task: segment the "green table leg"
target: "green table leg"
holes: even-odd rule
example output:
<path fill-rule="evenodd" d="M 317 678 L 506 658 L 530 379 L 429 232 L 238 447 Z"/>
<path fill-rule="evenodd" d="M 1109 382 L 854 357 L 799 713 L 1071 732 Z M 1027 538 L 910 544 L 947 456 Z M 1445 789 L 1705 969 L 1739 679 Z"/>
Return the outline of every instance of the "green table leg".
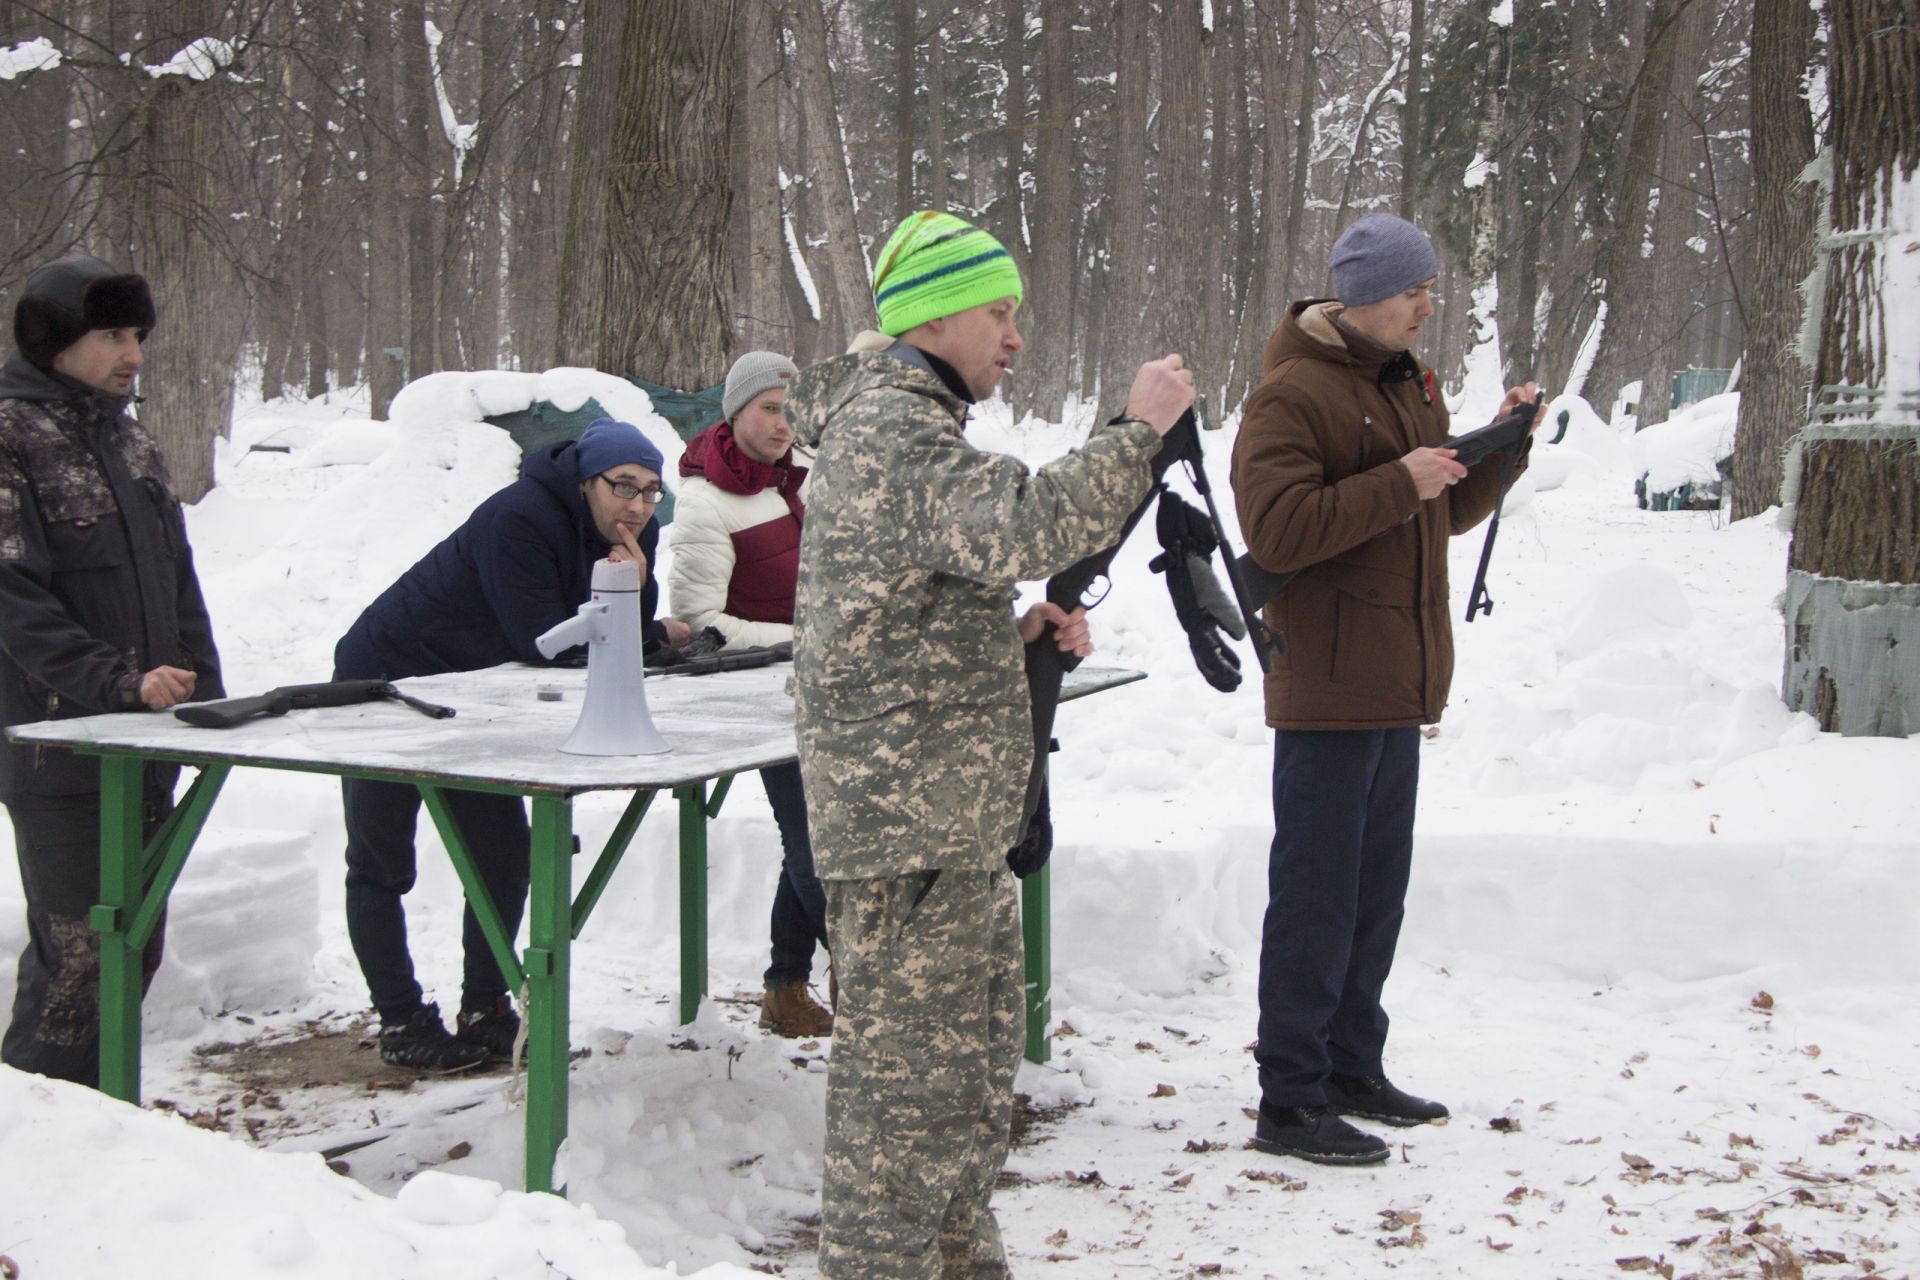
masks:
<path fill-rule="evenodd" d="M 707 947 L 708 911 L 706 804 L 705 783 L 698 783 L 674 789 L 679 805 L 679 869 L 681 980 L 678 1019 L 681 1024 L 692 1022 L 708 989 Z"/>
<path fill-rule="evenodd" d="M 728 774 L 718 778 L 709 798 L 704 782 L 677 787 L 673 792 L 679 803 L 679 856 L 681 961 L 681 990 L 678 1013 L 680 1024 L 690 1023 L 698 1014 L 699 1004 L 708 991 L 708 946 L 707 821 L 718 815 L 735 775 Z"/>
<path fill-rule="evenodd" d="M 130 931 L 141 902 L 143 887 L 142 761 L 137 756 L 101 756 L 101 828 L 99 904 L 91 911 L 90 922 L 99 936 L 101 951 L 100 1010 L 100 1089 L 109 1096 L 138 1105 L 140 1098 L 140 1023 L 142 988 L 142 948 L 133 942 Z"/>
<path fill-rule="evenodd" d="M 556 1181 L 554 1165 L 568 1134 L 570 983 L 570 950 L 572 935 L 571 876 L 572 835 L 570 799 L 536 796 L 531 803 L 531 876 L 525 968 L 528 988 L 527 1093 L 525 1188 L 529 1191 L 565 1194 L 564 1174 Z"/>
<path fill-rule="evenodd" d="M 1044 866 L 1021 883 L 1026 1007 L 1026 1059 L 1042 1064 L 1050 1058 L 1050 1038 L 1046 1032 L 1051 1018 L 1051 1005 L 1050 866 Z"/>

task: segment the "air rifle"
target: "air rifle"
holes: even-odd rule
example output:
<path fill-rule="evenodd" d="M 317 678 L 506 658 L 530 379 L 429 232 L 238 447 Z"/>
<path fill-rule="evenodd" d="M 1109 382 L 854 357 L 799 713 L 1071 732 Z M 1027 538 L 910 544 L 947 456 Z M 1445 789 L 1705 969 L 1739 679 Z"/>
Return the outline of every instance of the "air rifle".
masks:
<path fill-rule="evenodd" d="M 395 701 L 438 719 L 454 717 L 455 708 L 430 703 L 399 691 L 392 683 L 381 679 L 362 679 L 279 687 L 263 695 L 178 705 L 173 709 L 175 717 L 197 727 L 225 729 L 259 716 L 278 716 L 294 710 L 351 705 L 371 701 Z"/>
<path fill-rule="evenodd" d="M 1114 542 L 1048 579 L 1044 597 L 1065 611 L 1097 605 L 1107 592 L 1101 585 L 1118 551 L 1155 500 L 1181 502 L 1166 491 L 1165 476 L 1176 464 L 1186 463 L 1196 489 L 1205 497 L 1214 543 L 1230 548 L 1206 480 L 1199 436 L 1205 409 L 1198 402 L 1170 428 L 1151 464 L 1153 483 L 1139 505 L 1129 514 Z M 1021 842 L 1007 855 L 1014 870 L 1024 876 L 1043 866 L 1051 847 L 1051 823 L 1042 805 L 1048 755 L 1064 675 L 1079 665 L 1079 657 L 1058 650 L 1051 626 L 1025 648 L 1026 670 L 1032 706 L 1035 750 L 1024 806 Z M 1167 568 L 1169 583 L 1203 676 L 1216 688 L 1231 692 L 1240 682 L 1238 659 L 1212 633 L 1212 627 L 1231 624 L 1231 612 L 1217 602 L 1222 598 L 1208 566 L 1191 545 L 1168 549 L 1166 558 L 1190 583 L 1192 590 L 1214 602 L 1188 613 L 1183 610 L 1174 567 Z M 1264 645 L 1279 643 L 1261 624 L 1256 609 L 1235 581 L 1244 627 L 1237 635 L 1253 634 L 1263 669 L 1270 662 Z"/>
<path fill-rule="evenodd" d="M 1506 458 L 1488 533 L 1484 543 L 1465 620 L 1471 622 L 1478 613 L 1491 612 L 1494 604 L 1486 589 L 1485 578 L 1497 532 L 1501 506 L 1509 490 L 1520 457 L 1526 447 L 1542 402 L 1538 397 L 1532 401 L 1523 401 L 1506 415 L 1484 427 L 1445 440 L 1437 447 L 1455 450 L 1455 460 L 1470 468 L 1495 453 L 1504 453 Z M 1248 551 L 1234 560 L 1234 574 L 1244 585 L 1248 598 L 1257 610 L 1278 595 L 1285 586 L 1304 569 L 1276 572 L 1261 567 Z"/>

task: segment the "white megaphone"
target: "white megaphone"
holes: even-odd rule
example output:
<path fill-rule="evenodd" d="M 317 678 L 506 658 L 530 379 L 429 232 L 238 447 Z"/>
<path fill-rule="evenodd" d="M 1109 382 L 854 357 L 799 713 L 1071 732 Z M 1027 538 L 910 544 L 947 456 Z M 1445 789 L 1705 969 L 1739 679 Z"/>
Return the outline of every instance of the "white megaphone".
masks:
<path fill-rule="evenodd" d="M 536 649 L 547 659 L 581 643 L 588 646 L 588 680 L 584 704 L 572 733 L 560 749 L 571 754 L 614 756 L 666 753 L 672 749 L 652 724 L 644 689 L 643 643 L 640 613 L 640 567 L 636 562 L 600 560 L 593 565 L 590 600 L 580 606 L 576 615 L 535 638 Z"/>

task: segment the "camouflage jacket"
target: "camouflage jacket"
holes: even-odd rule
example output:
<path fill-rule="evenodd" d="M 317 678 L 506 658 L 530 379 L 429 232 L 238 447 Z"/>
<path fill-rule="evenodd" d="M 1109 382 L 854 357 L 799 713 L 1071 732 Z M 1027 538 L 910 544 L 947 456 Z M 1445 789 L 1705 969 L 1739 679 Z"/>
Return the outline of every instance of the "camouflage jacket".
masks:
<path fill-rule="evenodd" d="M 6 726 L 139 708 L 139 674 L 163 663 L 197 672 L 196 699 L 222 696 L 219 661 L 179 507 L 171 493 L 157 446 L 146 430 L 125 413 L 125 399 L 106 396 L 37 369 L 15 354 L 0 372 L 0 722 Z M 98 765 L 63 749 L 0 746 L 0 800 L 86 794 L 98 790 Z"/>
<path fill-rule="evenodd" d="M 800 445 L 817 450 L 797 585 L 794 682 L 800 755 L 818 871 L 826 879 L 854 879 L 937 869 L 995 870 L 1016 838 L 1034 743 L 1023 652 L 1011 607 L 1017 582 L 1047 577 L 1112 541 L 1147 491 L 1158 440 L 1148 424 L 1128 418 L 1097 429 L 1084 447 L 1032 473 L 1016 458 L 975 449 L 962 436 L 967 405 L 906 346 L 841 358 L 808 368 L 795 380 L 788 401 Z"/>

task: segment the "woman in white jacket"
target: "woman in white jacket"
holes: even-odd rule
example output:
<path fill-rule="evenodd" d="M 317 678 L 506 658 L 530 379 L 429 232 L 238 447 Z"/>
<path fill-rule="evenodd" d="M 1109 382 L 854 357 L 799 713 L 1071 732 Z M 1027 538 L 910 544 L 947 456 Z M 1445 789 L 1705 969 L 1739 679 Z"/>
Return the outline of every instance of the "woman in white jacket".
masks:
<path fill-rule="evenodd" d="M 787 383 L 798 371 L 790 360 L 774 352 L 749 352 L 735 361 L 722 394 L 725 418 L 690 440 L 679 464 L 681 480 L 670 534 L 673 550 L 669 579 L 671 611 L 696 634 L 712 627 L 722 634 L 726 650 L 790 642 L 807 469 L 796 464 L 784 405 Z M 771 963 L 766 973 L 760 1026 L 784 1036 L 822 1036 L 832 1032 L 832 1015 L 808 991 L 814 948 L 825 943 L 825 896 L 815 874 L 797 763 L 760 770 L 781 835 L 784 860 L 771 913 Z"/>

